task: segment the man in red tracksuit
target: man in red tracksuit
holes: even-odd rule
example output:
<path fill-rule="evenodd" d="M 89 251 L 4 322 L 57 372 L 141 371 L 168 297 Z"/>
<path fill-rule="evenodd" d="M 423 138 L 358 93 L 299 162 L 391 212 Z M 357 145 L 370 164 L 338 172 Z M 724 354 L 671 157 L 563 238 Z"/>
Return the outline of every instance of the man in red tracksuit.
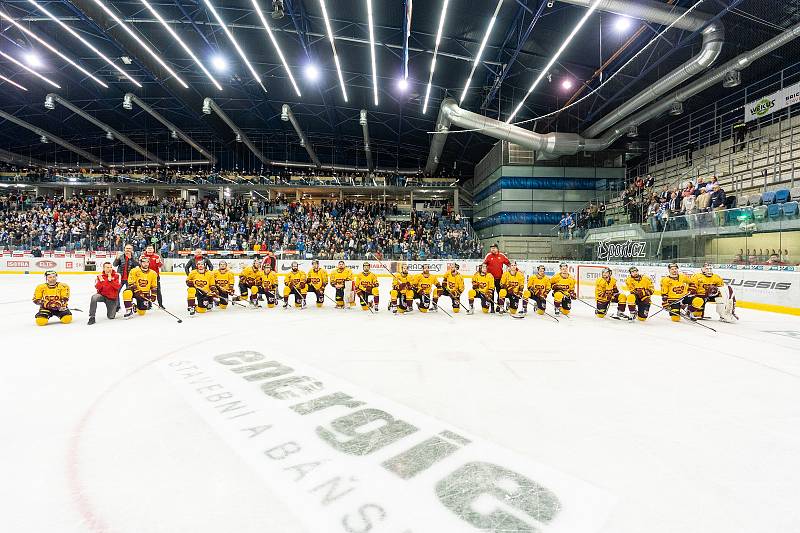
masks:
<path fill-rule="evenodd" d="M 92 296 L 90 303 L 88 325 L 93 325 L 95 322 L 95 316 L 98 303 L 101 302 L 106 305 L 107 319 L 114 319 L 118 308 L 118 296 L 121 286 L 121 281 L 119 273 L 114 270 L 110 262 L 103 263 L 103 272 L 97 276 L 95 286 L 97 293 Z"/>
<path fill-rule="evenodd" d="M 161 290 L 160 271 L 160 267 L 163 266 L 163 262 L 159 254 L 155 253 L 155 248 L 153 244 L 148 244 L 143 255 L 149 259 L 149 268 L 154 271 L 157 277 L 158 284 L 157 289 L 157 302 L 159 306 L 163 308 L 163 303 Z"/>
<path fill-rule="evenodd" d="M 484 259 L 483 263 L 487 265 L 487 272 L 495 279 L 495 290 L 494 294 L 499 298 L 500 283 L 503 273 L 503 266 L 510 266 L 510 261 L 506 255 L 500 252 L 497 243 L 491 245 L 489 252 Z"/>

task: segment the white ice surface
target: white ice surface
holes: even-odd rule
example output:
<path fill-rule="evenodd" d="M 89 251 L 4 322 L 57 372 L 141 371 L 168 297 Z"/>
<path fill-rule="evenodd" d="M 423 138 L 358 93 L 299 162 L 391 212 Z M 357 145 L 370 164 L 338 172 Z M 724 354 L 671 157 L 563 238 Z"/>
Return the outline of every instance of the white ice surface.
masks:
<path fill-rule="evenodd" d="M 166 306 L 186 319 L 180 325 L 158 309 L 128 321 L 107 322 L 101 305 L 96 326 L 87 327 L 87 313 L 77 313 L 72 325 L 34 326 L 31 295 L 41 276 L 0 275 L 0 428 L 0 508 L 0 532 L 21 532 L 243 532 L 310 533 L 296 517 L 300 510 L 287 508 L 193 410 L 152 363 L 181 348 L 204 352 L 210 345 L 267 352 L 278 348 L 314 367 L 607 490 L 618 499 L 602 532 L 626 533 L 725 532 L 797 533 L 800 529 L 800 318 L 741 309 L 739 325 L 703 322 L 719 330 L 718 335 L 688 323 L 672 324 L 664 312 L 643 324 L 594 319 L 590 307 L 575 302 L 573 316 L 558 323 L 535 315 L 522 320 L 480 314 L 447 318 L 443 313 L 397 317 L 383 310 L 376 317 L 360 310 L 336 311 L 327 300 L 324 309 L 254 311 L 236 308 L 187 319 L 183 277 L 164 277 Z M 89 275 L 61 276 L 72 288 L 72 305 L 87 310 L 93 277 Z M 795 337 L 778 335 L 769 331 L 794 331 Z"/>

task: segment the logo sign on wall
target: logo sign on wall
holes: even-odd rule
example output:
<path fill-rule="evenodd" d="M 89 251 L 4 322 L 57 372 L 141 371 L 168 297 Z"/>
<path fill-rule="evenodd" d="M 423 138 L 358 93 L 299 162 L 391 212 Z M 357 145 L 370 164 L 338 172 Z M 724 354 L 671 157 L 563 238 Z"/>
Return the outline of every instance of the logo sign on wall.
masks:
<path fill-rule="evenodd" d="M 745 122 L 747 122 L 770 115 L 775 112 L 800 102 L 800 82 L 762 98 L 756 101 L 748 103 L 745 107 Z"/>
<path fill-rule="evenodd" d="M 626 259 L 645 258 L 647 253 L 647 241 L 633 241 L 629 240 L 621 242 L 611 242 L 606 240 L 599 243 L 597 247 L 597 260 L 603 260 Z"/>

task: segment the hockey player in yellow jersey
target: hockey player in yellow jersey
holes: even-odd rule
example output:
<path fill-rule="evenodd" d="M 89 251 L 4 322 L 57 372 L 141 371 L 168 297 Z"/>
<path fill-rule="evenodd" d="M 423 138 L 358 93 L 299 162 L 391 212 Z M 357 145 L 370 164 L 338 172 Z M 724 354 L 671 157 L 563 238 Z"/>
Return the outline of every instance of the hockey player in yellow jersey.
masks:
<path fill-rule="evenodd" d="M 628 319 L 633 321 L 634 315 L 640 321 L 646 320 L 648 316 L 651 303 L 651 297 L 654 293 L 654 288 L 652 280 L 648 277 L 640 274 L 637 267 L 634 266 L 629 269 L 629 276 L 626 280 L 626 288 L 629 293 L 626 298 L 629 314 Z"/>
<path fill-rule="evenodd" d="M 413 310 L 413 301 L 414 297 L 413 284 L 413 277 L 409 273 L 407 264 L 401 264 L 398 272 L 393 276 L 393 280 L 391 294 L 390 308 L 393 313 L 398 313 L 402 314 Z"/>
<path fill-rule="evenodd" d="M 259 307 L 258 297 L 263 280 L 263 272 L 261 268 L 261 260 L 255 259 L 251 266 L 244 268 L 239 275 L 239 284 L 240 296 L 235 300 L 248 300 L 253 307 Z"/>
<path fill-rule="evenodd" d="M 284 302 L 283 309 L 287 308 L 290 294 L 294 296 L 294 306 L 298 308 L 304 308 L 306 305 L 306 298 L 307 288 L 306 273 L 299 269 L 298 261 L 293 261 L 289 272 L 284 276 L 284 285 L 283 298 Z"/>
<path fill-rule="evenodd" d="M 498 312 L 501 313 L 505 312 L 506 298 L 508 299 L 508 310 L 511 315 L 516 315 L 520 305 L 520 301 L 523 296 L 525 288 L 525 276 L 518 268 L 516 261 L 512 261 L 507 270 L 503 273 L 500 283 L 500 289 L 498 295 Z M 522 315 L 525 312 L 523 308 Z"/>
<path fill-rule="evenodd" d="M 559 266 L 559 272 L 554 275 L 551 279 L 551 289 L 553 293 L 555 308 L 555 314 L 563 313 L 566 317 L 570 314 L 572 300 L 576 299 L 576 280 L 570 275 L 568 265 L 562 262 Z"/>
<path fill-rule="evenodd" d="M 328 282 L 328 275 L 326 271 L 320 267 L 318 260 L 312 260 L 312 267 L 307 274 L 308 291 L 316 295 L 316 303 L 317 307 L 322 307 L 324 302 L 325 296 L 324 292 Z"/>
<path fill-rule="evenodd" d="M 63 324 L 69 324 L 72 320 L 72 315 L 68 307 L 68 303 L 70 296 L 70 290 L 68 285 L 64 283 L 58 282 L 58 276 L 56 272 L 52 270 L 45 271 L 45 283 L 36 286 L 32 302 L 40 307 L 35 315 L 35 321 L 37 325 L 42 326 L 48 324 L 50 318 L 54 316 L 58 318 Z"/>
<path fill-rule="evenodd" d="M 537 315 L 544 315 L 546 311 L 546 298 L 551 289 L 551 280 L 546 274 L 546 267 L 543 265 L 538 265 L 536 269 L 536 273 L 531 275 L 528 279 L 527 285 L 527 289 L 523 294 L 523 304 L 522 308 L 523 314 L 527 312 L 528 299 L 533 299 Z"/>
<path fill-rule="evenodd" d="M 432 307 L 435 309 L 438 308 L 438 300 L 443 296 L 449 297 L 451 300 L 453 312 L 458 313 L 461 307 L 460 301 L 460 297 L 464 290 L 464 279 L 459 271 L 459 263 L 452 263 L 443 277 L 442 281 L 437 288 L 434 294 Z"/>
<path fill-rule="evenodd" d="M 668 309 L 671 319 L 676 322 L 680 321 L 682 303 L 690 303 L 685 301 L 689 293 L 690 278 L 679 271 L 679 266 L 675 263 L 668 264 L 669 272 L 669 276 L 661 278 L 661 290 L 662 306 Z"/>
<path fill-rule="evenodd" d="M 139 260 L 139 266 L 132 269 L 129 273 L 127 282 L 129 286 L 123 292 L 123 300 L 126 311 L 124 318 L 129 318 L 133 316 L 134 310 L 140 315 L 144 315 L 146 311 L 152 308 L 152 303 L 157 299 L 157 275 L 149 267 L 149 260 L 147 256 L 141 256 Z"/>
<path fill-rule="evenodd" d="M 619 319 L 624 315 L 625 304 L 627 300 L 620 292 L 617 285 L 617 280 L 613 276 L 611 268 L 604 268 L 601 274 L 601 278 L 596 281 L 595 286 L 595 304 L 596 308 L 595 313 L 596 317 L 601 318 L 605 317 L 612 303 L 617 304 L 617 314 L 613 317 Z"/>
<path fill-rule="evenodd" d="M 214 273 L 206 269 L 205 262 L 201 261 L 197 263 L 195 269 L 190 272 L 186 280 L 187 290 L 187 297 L 188 311 L 190 315 L 195 315 L 195 312 L 202 314 L 213 308 L 214 299 L 218 297 Z"/>
<path fill-rule="evenodd" d="M 469 292 L 468 296 L 469 306 L 468 314 L 474 314 L 474 300 L 476 297 L 480 298 L 482 311 L 489 314 L 490 308 L 493 312 L 493 296 L 495 287 L 494 282 L 494 277 L 487 273 L 487 268 L 486 264 L 482 264 L 478 267 L 478 271 L 472 276 L 472 288 Z"/>
<path fill-rule="evenodd" d="M 379 312 L 379 283 L 376 275 L 370 269 L 370 263 L 365 261 L 362 266 L 362 272 L 355 276 L 354 289 L 356 297 L 363 310 L 367 311 L 370 307 L 370 298 L 371 300 L 371 306 L 374 312 Z"/>
<path fill-rule="evenodd" d="M 222 309 L 226 309 L 230 300 L 234 292 L 234 275 L 230 270 L 227 262 L 223 260 L 219 262 L 218 270 L 212 272 L 214 276 L 214 285 L 217 289 L 218 301 L 218 306 Z"/>
<path fill-rule="evenodd" d="M 713 272 L 710 264 L 705 262 L 700 272 L 696 273 L 690 277 L 689 291 L 692 296 L 689 302 L 689 310 L 693 319 L 700 319 L 704 317 L 706 302 L 716 302 L 720 294 L 720 288 L 724 287 L 724 282 L 721 277 Z"/>
<path fill-rule="evenodd" d="M 351 288 L 354 278 L 351 270 L 345 266 L 345 261 L 339 261 L 336 269 L 330 274 L 330 282 L 335 290 L 335 295 L 336 307 L 341 309 L 345 307 L 345 293 Z"/>
<path fill-rule="evenodd" d="M 414 291 L 414 298 L 418 300 L 418 307 L 420 312 L 427 313 L 431 306 L 432 291 L 438 285 L 438 278 L 430 272 L 430 268 L 428 264 L 424 264 L 422 272 L 414 277 L 412 281 L 412 287 Z"/>
<path fill-rule="evenodd" d="M 278 291 L 278 277 L 276 272 L 272 268 L 271 264 L 265 263 L 263 267 L 261 279 L 261 285 L 259 288 L 259 292 L 264 294 L 268 308 L 273 308 L 277 305 Z"/>

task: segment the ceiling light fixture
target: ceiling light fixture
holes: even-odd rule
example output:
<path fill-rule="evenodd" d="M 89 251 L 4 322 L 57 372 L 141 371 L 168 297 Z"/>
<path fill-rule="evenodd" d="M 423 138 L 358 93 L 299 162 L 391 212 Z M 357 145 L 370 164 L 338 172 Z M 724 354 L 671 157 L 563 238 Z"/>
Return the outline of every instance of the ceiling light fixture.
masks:
<path fill-rule="evenodd" d="M 49 50 L 74 67 L 91 79 L 103 87 L 108 89 L 108 85 L 97 78 L 88 71 L 82 67 L 37 35 L 31 30 L 19 23 L 3 11 L 0 11 L 0 18 L 4 19 L 12 24 L 25 34 L 31 37 Z"/>
<path fill-rule="evenodd" d="M 401 78 L 398 82 L 398 89 L 402 92 L 404 92 L 408 90 L 409 84 L 407 79 L 405 78 Z"/>
<path fill-rule="evenodd" d="M 200 68 L 203 72 L 212 82 L 218 90 L 222 90 L 222 87 L 204 65 L 186 44 L 176 33 L 172 28 L 147 0 L 140 0 L 142 4 L 146 6 L 151 13 L 161 24 L 171 36 L 184 50 Z"/>
<path fill-rule="evenodd" d="M 504 0 L 499 0 L 481 43 L 479 50 L 475 58 L 471 71 L 461 95 L 459 103 L 463 102 L 466 96 L 475 71 L 481 59 L 482 54 L 485 48 L 493 28 L 496 22 L 497 16 Z"/>
<path fill-rule="evenodd" d="M 378 107 L 378 84 L 376 60 L 374 30 L 373 17 L 372 0 L 367 0 L 368 24 L 370 45 L 373 85 L 374 105 Z"/>
<path fill-rule="evenodd" d="M 595 0 L 591 6 L 573 29 L 548 63 L 540 73 L 535 80 L 520 103 L 507 120 L 507 123 L 511 123 L 523 106 L 528 96 L 533 92 L 540 82 L 549 72 L 560 56 L 571 42 L 596 9 L 602 0 Z"/>
<path fill-rule="evenodd" d="M 347 94 L 340 63 L 335 46 L 334 38 L 325 2 L 325 0 L 319 0 L 325 24 L 327 35 L 331 46 L 338 77 L 343 95 L 344 101 L 348 102 Z"/>
<path fill-rule="evenodd" d="M 161 55 L 158 54 L 149 47 L 130 26 L 123 22 L 117 14 L 115 13 L 100 0 L 94 0 L 95 3 L 122 28 L 127 33 L 133 38 L 136 43 L 146 51 L 152 57 L 177 81 L 185 88 L 189 88 L 188 84 L 162 59 Z"/>
<path fill-rule="evenodd" d="M 124 77 L 128 79 L 138 87 L 141 89 L 142 85 L 100 51 L 57 17 L 40 5 L 34 0 L 28 0 L 30 3 L 42 12 L 49 18 L 58 24 L 71 35 L 104 60 L 111 66 L 120 72 Z"/>
<path fill-rule="evenodd" d="M 25 62 L 33 68 L 41 68 L 43 65 L 41 58 L 35 51 L 31 51 L 25 54 Z"/>
<path fill-rule="evenodd" d="M 426 90 L 423 107 L 423 114 L 425 114 L 427 110 L 436 64 L 436 60 L 444 26 L 449 0 L 444 0 L 440 17 L 433 56 L 431 62 L 429 77 L 429 81 Z"/>
<path fill-rule="evenodd" d="M 212 64 L 216 70 L 220 72 L 224 72 L 228 70 L 228 62 L 223 56 L 219 55 L 214 55 L 211 60 Z"/>
<path fill-rule="evenodd" d="M 25 70 L 33 74 L 49 84 L 56 88 L 61 89 L 61 88 L 58 84 L 46 77 L 40 74 L 23 63 L 2 51 L 0 51 L 0 55 L 11 61 Z"/>
<path fill-rule="evenodd" d="M 626 31 L 630 28 L 631 24 L 631 20 L 626 17 L 621 17 L 616 20 L 615 25 L 616 31 L 621 33 Z"/>
<path fill-rule="evenodd" d="M 205 0 L 205 4 L 211 12 L 238 53 L 256 81 L 261 87 L 264 92 L 267 92 L 265 87 L 260 77 L 246 56 L 236 40 L 217 11 L 209 0 Z"/>
<path fill-rule="evenodd" d="M 562 81 L 561 85 L 563 89 L 568 90 L 572 89 L 573 85 L 573 81 L 570 79 L 566 79 Z"/>
<path fill-rule="evenodd" d="M 27 92 L 29 90 L 28 89 L 8 78 L 2 75 L 0 75 L 0 80 L 4 81 L 18 88 Z"/>
<path fill-rule="evenodd" d="M 320 72 L 316 65 L 312 64 L 308 64 L 305 68 L 305 75 L 307 79 L 314 82 L 318 80 L 320 76 Z"/>
<path fill-rule="evenodd" d="M 274 47 L 290 79 L 292 85 L 298 97 L 300 97 L 301 93 L 282 51 L 273 33 L 256 0 L 252 0 L 253 7 L 258 15 L 266 32 Z M 275 11 L 273 11 L 273 18 L 277 18 L 274 15 Z"/>

